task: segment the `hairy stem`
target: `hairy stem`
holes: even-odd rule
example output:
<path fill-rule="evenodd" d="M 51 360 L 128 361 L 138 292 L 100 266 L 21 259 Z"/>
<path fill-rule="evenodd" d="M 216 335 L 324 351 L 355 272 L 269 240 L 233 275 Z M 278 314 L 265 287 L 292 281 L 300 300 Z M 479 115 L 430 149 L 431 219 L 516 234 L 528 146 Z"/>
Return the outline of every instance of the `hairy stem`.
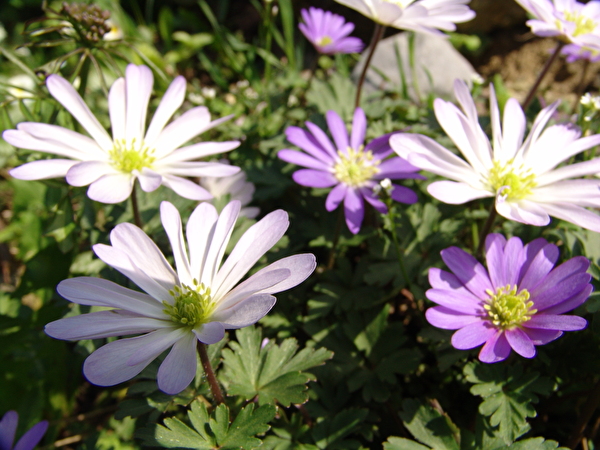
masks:
<path fill-rule="evenodd" d="M 224 398 L 218 382 L 211 365 L 208 355 L 205 343 L 198 342 L 197 347 L 198 352 L 212 393 L 214 399 L 220 404 L 224 403 Z"/>
<path fill-rule="evenodd" d="M 365 80 L 367 71 L 369 67 L 376 48 L 378 43 L 381 39 L 383 35 L 385 30 L 385 26 L 376 23 L 373 35 L 370 45 L 368 55 L 363 68 L 358 82 L 355 103 L 355 107 L 359 107 L 362 88 Z"/>

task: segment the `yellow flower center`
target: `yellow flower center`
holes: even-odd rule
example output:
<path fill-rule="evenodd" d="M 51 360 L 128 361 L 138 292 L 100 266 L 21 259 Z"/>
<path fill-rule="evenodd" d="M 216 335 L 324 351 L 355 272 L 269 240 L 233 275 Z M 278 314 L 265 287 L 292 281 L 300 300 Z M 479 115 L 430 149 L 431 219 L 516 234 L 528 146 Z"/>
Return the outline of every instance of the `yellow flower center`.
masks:
<path fill-rule="evenodd" d="M 571 34 L 575 37 L 581 35 L 588 34 L 594 32 L 596 27 L 596 23 L 590 18 L 578 13 L 574 12 L 568 12 L 564 11 L 564 16 L 567 21 L 575 24 L 575 31 Z"/>
<path fill-rule="evenodd" d="M 333 41 L 333 39 L 329 36 L 322 36 L 317 42 L 317 46 L 323 47 L 324 46 L 331 44 Z"/>
<path fill-rule="evenodd" d="M 135 170 L 140 171 L 145 167 L 151 167 L 156 159 L 153 155 L 155 150 L 150 148 L 142 141 L 136 143 L 136 139 L 129 141 L 123 139 L 115 141 L 113 149 L 109 151 L 112 166 L 125 173 L 130 173 Z"/>
<path fill-rule="evenodd" d="M 493 166 L 488 176 L 488 182 L 494 191 L 509 200 L 520 200 L 530 195 L 532 190 L 537 184 L 535 181 L 535 176 L 529 169 L 525 169 L 522 164 L 520 167 L 514 167 L 512 159 L 503 165 L 498 161 L 493 161 Z"/>
<path fill-rule="evenodd" d="M 529 292 L 525 288 L 517 294 L 517 286 L 506 285 L 508 286 L 497 288 L 496 293 L 494 293 L 489 289 L 485 292 L 490 296 L 486 304 L 483 306 L 487 313 L 489 319 L 495 326 L 505 330 L 514 328 L 529 320 L 538 310 L 532 309 L 533 302 L 529 300 L 530 296 Z"/>
<path fill-rule="evenodd" d="M 193 328 L 208 321 L 216 306 L 211 297 L 211 290 L 203 284 L 194 279 L 192 287 L 182 284 L 181 287 L 176 286 L 169 292 L 175 301 L 172 305 L 164 300 L 163 304 L 165 307 L 164 312 L 170 316 L 172 321 L 183 326 Z"/>
<path fill-rule="evenodd" d="M 338 150 L 338 154 L 340 159 L 333 168 L 335 177 L 341 182 L 352 187 L 359 187 L 379 172 L 379 160 L 375 160 L 371 151 L 364 152 L 362 146 L 357 150 L 349 147 L 346 152 Z"/>

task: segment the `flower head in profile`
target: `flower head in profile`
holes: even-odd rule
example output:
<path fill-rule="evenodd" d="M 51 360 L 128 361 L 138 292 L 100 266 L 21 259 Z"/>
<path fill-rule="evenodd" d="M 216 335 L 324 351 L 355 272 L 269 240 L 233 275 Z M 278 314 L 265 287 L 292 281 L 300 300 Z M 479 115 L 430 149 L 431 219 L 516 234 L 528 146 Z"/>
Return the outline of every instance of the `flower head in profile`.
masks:
<path fill-rule="evenodd" d="M 6 130 L 2 137 L 14 146 L 60 156 L 69 159 L 49 159 L 31 162 L 11 170 L 10 174 L 17 179 L 34 180 L 64 177 L 69 184 L 75 186 L 89 186 L 88 195 L 91 199 L 105 203 L 117 203 L 129 198 L 136 178 L 145 192 L 152 192 L 162 184 L 183 197 L 195 200 L 207 200 L 212 196 L 201 186 L 183 177 L 211 176 L 229 176 L 240 170 L 236 167 L 212 162 L 199 162 L 199 158 L 228 151 L 238 146 L 240 142 L 203 142 L 181 147 L 187 142 L 203 132 L 218 125 L 230 117 L 211 121 L 207 107 L 195 107 L 166 125 L 184 101 L 186 86 L 185 78 L 178 76 L 170 85 L 146 130 L 147 109 L 153 85 L 153 74 L 147 66 L 128 65 L 125 78 L 118 78 L 111 87 L 108 100 L 112 132 L 112 137 L 108 134 L 70 83 L 58 75 L 51 75 L 46 82 L 49 91 L 77 120 L 92 138 L 62 127 L 48 124 L 25 122 L 18 125 L 16 130 Z"/>
<path fill-rule="evenodd" d="M 0 421 L 0 450 L 33 450 L 36 445 L 40 442 L 47 430 L 48 426 L 48 422 L 44 420 L 39 422 L 30 429 L 14 444 L 15 436 L 18 424 L 18 413 L 15 411 L 7 411 Z"/>
<path fill-rule="evenodd" d="M 422 178 L 415 173 L 418 169 L 399 157 L 387 158 L 393 153 L 389 145 L 389 135 L 385 135 L 372 141 L 364 147 L 367 124 L 365 113 L 361 108 L 356 108 L 350 136 L 341 117 L 333 111 L 329 111 L 326 116 L 328 126 L 333 138 L 333 144 L 324 131 L 311 122 L 306 122 L 308 132 L 296 127 L 288 127 L 286 131 L 287 140 L 301 148 L 303 152 L 287 149 L 279 151 L 278 157 L 287 162 L 306 167 L 293 173 L 293 178 L 298 184 L 309 187 L 324 188 L 333 187 L 326 200 L 326 210 L 333 211 L 343 202 L 347 226 L 352 233 L 359 233 L 364 216 L 364 204 L 365 200 L 382 213 L 388 212 L 386 206 L 376 195 L 373 190 L 380 180 L 388 179 Z M 417 201 L 417 195 L 410 189 L 394 184 L 391 193 L 392 200 L 410 204 Z"/>
<path fill-rule="evenodd" d="M 556 37 L 568 44 L 576 44 L 580 46 L 588 46 L 600 50 L 600 1 L 594 0 L 584 3 L 574 0 L 516 0 L 524 9 L 534 17 L 527 22 L 534 34 L 544 37 Z"/>
<path fill-rule="evenodd" d="M 354 30 L 354 24 L 345 22 L 343 17 L 315 7 L 311 7 L 307 10 L 302 8 L 301 13 L 304 22 L 299 24 L 299 29 L 304 35 L 315 47 L 318 52 L 324 54 L 351 53 L 356 53 L 361 52 L 364 46 L 361 40 L 355 37 L 349 37 L 350 33 Z"/>
<path fill-rule="evenodd" d="M 215 206 L 218 203 L 223 205 L 225 201 L 239 200 L 242 207 L 239 215 L 252 219 L 258 215 L 260 211 L 258 207 L 252 207 L 246 206 L 252 201 L 255 190 L 255 185 L 251 182 L 247 181 L 246 173 L 242 170 L 236 174 L 230 176 L 218 178 L 210 177 L 205 177 L 200 180 L 200 184 L 209 191 L 213 198 L 211 201 Z M 220 162 L 227 164 L 226 159 Z"/>
<path fill-rule="evenodd" d="M 578 316 L 563 314 L 583 304 L 592 291 L 591 276 L 585 272 L 591 263 L 584 257 L 575 257 L 554 268 L 559 255 L 558 248 L 541 237 L 524 246 L 517 236 L 507 240 L 500 234 L 489 234 L 486 239 L 486 251 L 487 269 L 473 257 L 457 247 L 451 247 L 441 252 L 442 258 L 452 273 L 436 268 L 429 269 L 429 280 L 432 288 L 426 292 L 427 298 L 438 305 L 427 310 L 426 317 L 431 324 L 439 328 L 457 330 L 452 337 L 452 345 L 459 350 L 472 349 L 484 344 L 479 354 L 479 359 L 484 362 L 491 363 L 506 359 L 512 350 L 524 357 L 531 358 L 536 354 L 535 346 L 543 345 L 560 337 L 564 331 L 581 330 L 587 326 L 586 320 Z"/>
<path fill-rule="evenodd" d="M 600 173 L 600 158 L 555 168 L 576 154 L 600 144 L 600 134 L 581 138 L 581 131 L 570 124 L 546 126 L 558 106 L 557 102 L 543 109 L 535 119 L 528 136 L 524 140 L 527 120 L 524 113 L 516 99 L 509 99 L 505 105 L 503 125 L 493 87 L 490 85 L 490 108 L 493 144 L 489 140 L 479 124 L 475 104 L 465 83 L 457 80 L 455 84 L 455 94 L 463 110 L 442 99 L 435 99 L 434 108 L 438 122 L 463 155 L 462 159 L 430 138 L 422 135 L 399 134 L 392 136 L 389 143 L 399 156 L 406 158 L 412 165 L 456 181 L 437 181 L 428 186 L 429 193 L 443 203 L 462 204 L 477 198 L 495 197 L 495 207 L 498 213 L 509 219 L 536 226 L 548 225 L 551 216 L 600 232 L 600 217 L 585 207 L 600 208 L 600 182 L 596 179 L 582 179 L 578 177 Z"/>
<path fill-rule="evenodd" d="M 467 5 L 471 0 L 335 0 L 339 3 L 356 10 L 379 24 L 396 28 L 439 35 L 443 34 L 438 30 L 453 31 L 457 28 L 454 24 L 469 21 L 476 15 Z"/>
<path fill-rule="evenodd" d="M 262 256 L 281 238 L 289 225 L 287 213 L 281 210 L 270 213 L 246 231 L 225 261 L 221 262 L 240 210 L 240 202 L 234 201 L 225 206 L 220 215 L 210 203 L 201 203 L 191 214 L 186 227 L 187 246 L 179 213 L 171 203 L 163 202 L 160 209 L 163 226 L 171 243 L 176 270 L 172 268 L 156 245 L 142 230 L 131 224 L 123 223 L 116 226 L 110 234 L 111 245 L 96 244 L 93 249 L 98 257 L 134 282 L 143 292 L 134 291 L 103 279 L 84 277 L 63 280 L 56 289 L 65 298 L 77 304 L 114 308 L 58 320 L 46 325 L 45 332 L 56 339 L 74 340 L 139 335 L 108 343 L 91 354 L 84 363 L 84 374 L 90 382 L 103 386 L 111 386 L 133 378 L 164 351 L 171 349 L 159 368 L 157 379 L 159 388 L 169 394 L 175 394 L 186 388 L 195 377 L 197 361 L 196 352 L 197 343 L 213 344 L 223 339 L 225 330 L 241 328 L 255 323 L 271 310 L 276 301 L 273 294 L 292 288 L 307 278 L 316 266 L 313 254 L 303 254 L 283 258 L 260 270 L 243 282 L 239 282 Z"/>

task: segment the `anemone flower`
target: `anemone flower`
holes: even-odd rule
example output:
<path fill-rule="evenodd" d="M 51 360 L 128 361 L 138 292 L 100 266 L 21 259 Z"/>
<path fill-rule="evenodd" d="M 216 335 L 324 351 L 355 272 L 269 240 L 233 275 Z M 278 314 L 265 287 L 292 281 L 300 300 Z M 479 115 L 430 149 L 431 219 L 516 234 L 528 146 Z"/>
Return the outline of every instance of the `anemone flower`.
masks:
<path fill-rule="evenodd" d="M 472 256 L 457 247 L 451 247 L 441 252 L 442 258 L 452 273 L 436 268 L 429 269 L 429 280 L 432 288 L 426 292 L 427 298 L 438 305 L 427 310 L 426 317 L 431 324 L 439 328 L 457 330 L 452 337 L 452 345 L 458 349 L 472 349 L 484 344 L 479 354 L 479 359 L 484 362 L 491 363 L 506 359 L 512 350 L 524 357 L 531 358 L 536 354 L 535 345 L 543 345 L 560 337 L 564 331 L 576 331 L 586 327 L 587 321 L 579 316 L 563 315 L 582 304 L 592 292 L 591 277 L 586 271 L 591 263 L 584 257 L 575 257 L 554 268 L 559 255 L 558 248 L 541 237 L 524 246 L 517 236 L 507 240 L 501 234 L 489 234 L 486 239 L 487 270 Z"/>
<path fill-rule="evenodd" d="M 23 435 L 13 447 L 18 423 L 18 413 L 15 411 L 7 411 L 0 421 L 0 450 L 32 450 L 40 441 L 46 432 L 48 427 L 48 421 L 41 421 L 36 424 Z"/>
<path fill-rule="evenodd" d="M 327 123 L 334 140 L 333 144 L 324 131 L 311 122 L 306 122 L 309 132 L 296 127 L 287 127 L 286 134 L 288 141 L 301 148 L 303 152 L 287 149 L 279 151 L 278 157 L 287 162 L 306 167 L 293 173 L 293 180 L 302 186 L 321 188 L 333 187 L 326 200 L 326 209 L 333 212 L 343 200 L 347 226 L 352 233 L 356 234 L 360 230 L 364 215 L 364 199 L 382 213 L 388 212 L 386 206 L 373 191 L 379 181 L 385 179 L 423 178 L 415 173 L 418 169 L 401 158 L 395 157 L 387 159 L 393 152 L 389 146 L 389 134 L 376 139 L 364 146 L 367 124 L 366 117 L 362 108 L 356 108 L 350 137 L 342 118 L 332 110 L 326 114 Z M 417 202 L 417 195 L 410 189 L 394 184 L 391 193 L 392 200 L 410 204 Z"/>
<path fill-rule="evenodd" d="M 600 134 L 581 138 L 581 131 L 570 124 L 546 126 L 558 106 L 558 101 L 543 109 L 536 118 L 528 136 L 524 141 L 527 119 L 516 99 L 509 99 L 505 105 L 503 125 L 493 87 L 490 85 L 490 107 L 493 144 L 488 139 L 478 122 L 476 107 L 465 82 L 456 80 L 455 94 L 462 108 L 461 112 L 455 105 L 441 99 L 435 99 L 434 110 L 439 123 L 458 148 L 466 160 L 462 159 L 430 138 L 415 134 L 397 134 L 391 137 L 390 144 L 397 154 L 419 168 L 456 181 L 437 181 L 428 186 L 429 193 L 443 203 L 462 204 L 478 198 L 495 197 L 495 210 L 508 219 L 536 226 L 548 225 L 552 216 L 600 233 L 600 217 L 584 207 L 600 208 L 600 182 L 596 179 L 582 179 L 578 177 L 600 173 L 600 157 L 554 169 L 556 166 L 583 151 L 600 144 Z"/>
<path fill-rule="evenodd" d="M 354 24 L 350 23 L 346 23 L 343 17 L 315 7 L 311 7 L 307 10 L 302 8 L 301 13 L 304 22 L 298 25 L 300 30 L 304 35 L 314 46 L 318 52 L 323 54 L 352 53 L 357 53 L 362 51 L 364 45 L 360 39 L 355 37 L 349 37 L 350 33 L 354 30 Z"/>
<path fill-rule="evenodd" d="M 88 195 L 91 199 L 105 203 L 117 203 L 129 198 L 136 178 L 144 191 L 150 192 L 163 185 L 173 190 L 180 196 L 195 200 L 207 200 L 212 196 L 200 185 L 181 177 L 214 176 L 218 177 L 235 174 L 240 168 L 212 162 L 200 162 L 195 160 L 206 156 L 228 151 L 238 146 L 240 142 L 203 142 L 181 147 L 185 143 L 203 132 L 220 124 L 230 117 L 211 121 L 207 107 L 197 107 L 187 111 L 166 127 L 167 123 L 184 101 L 186 84 L 185 79 L 179 76 L 170 84 L 146 131 L 146 115 L 153 84 L 153 75 L 148 67 L 129 64 L 124 78 L 118 78 L 111 87 L 108 100 L 112 132 L 111 138 L 70 83 L 58 75 L 48 76 L 47 89 L 75 118 L 92 138 L 59 126 L 28 122 L 20 123 L 15 130 L 6 130 L 2 138 L 16 147 L 39 151 L 68 158 L 64 159 L 48 159 L 27 163 L 9 171 L 13 177 L 26 180 L 38 180 L 65 176 L 69 184 L 75 186 L 89 186 Z"/>
<path fill-rule="evenodd" d="M 289 225 L 287 213 L 281 210 L 270 213 L 246 231 L 223 264 L 221 262 L 240 210 L 240 202 L 234 201 L 225 206 L 220 215 L 210 203 L 202 203 L 193 211 L 187 223 L 187 250 L 179 213 L 171 203 L 163 202 L 160 208 L 162 222 L 172 247 L 176 271 L 170 265 L 154 242 L 139 227 L 126 223 L 118 224 L 110 234 L 111 245 L 96 244 L 93 248 L 99 258 L 134 282 L 144 293 L 125 288 L 107 280 L 88 277 L 73 278 L 62 281 L 57 288 L 58 293 L 74 303 L 114 308 L 57 320 L 46 325 L 45 332 L 52 337 L 65 340 L 96 339 L 114 336 L 139 335 L 108 343 L 91 354 L 85 361 L 83 371 L 89 381 L 100 386 L 111 386 L 133 378 L 164 351 L 172 348 L 158 369 L 158 387 L 167 394 L 176 394 L 186 388 L 195 377 L 197 364 L 196 348 L 198 343 L 213 344 L 223 339 L 225 330 L 239 328 L 254 324 L 272 308 L 277 300 L 272 294 L 292 288 L 307 278 L 316 266 L 313 254 L 304 254 L 286 257 L 265 267 L 241 283 L 238 283 L 254 265 L 283 235 Z"/>
<path fill-rule="evenodd" d="M 534 34 L 544 37 L 556 37 L 565 42 L 593 48 L 600 50 L 600 1 L 591 1 L 585 4 L 574 0 L 515 0 L 534 17 L 527 22 Z"/>
<path fill-rule="evenodd" d="M 379 24 L 396 28 L 439 35 L 444 35 L 438 30 L 451 31 L 456 29 L 455 23 L 462 23 L 470 20 L 476 15 L 467 5 L 471 0 L 335 0 L 339 3 L 356 10 Z"/>

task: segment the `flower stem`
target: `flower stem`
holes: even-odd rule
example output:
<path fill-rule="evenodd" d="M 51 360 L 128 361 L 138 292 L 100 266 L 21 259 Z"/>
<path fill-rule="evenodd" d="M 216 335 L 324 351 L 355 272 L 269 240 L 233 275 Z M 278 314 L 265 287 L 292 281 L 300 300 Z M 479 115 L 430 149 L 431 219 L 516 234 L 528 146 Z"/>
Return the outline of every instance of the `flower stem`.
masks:
<path fill-rule="evenodd" d="M 487 235 L 491 230 L 493 226 L 495 220 L 498 214 L 495 205 L 495 200 L 494 200 L 490 209 L 488 217 L 483 227 L 479 236 L 479 241 L 477 249 L 475 256 L 478 257 L 482 255 L 485 243 L 485 239 Z"/>
<path fill-rule="evenodd" d="M 220 404 L 224 403 L 224 398 L 221 390 L 211 365 L 210 361 L 205 344 L 201 342 L 198 342 L 197 347 L 198 353 L 200 357 L 212 394 L 215 400 Z"/>
<path fill-rule="evenodd" d="M 529 105 L 533 99 L 543 79 L 551 66 L 557 58 L 560 53 L 560 51 L 565 44 L 566 43 L 560 41 L 553 53 L 547 61 L 538 76 L 535 82 L 532 86 L 527 96 L 523 102 L 522 105 L 523 110 L 526 110 Z"/>
<path fill-rule="evenodd" d="M 134 219 L 135 225 L 142 229 L 143 225 L 141 219 L 137 198 L 137 181 L 135 181 L 133 186 L 131 196 L 131 200 Z"/>
<path fill-rule="evenodd" d="M 395 220 L 391 224 L 390 231 L 395 247 L 400 268 L 402 274 L 405 280 L 407 289 L 410 291 L 411 289 L 411 284 L 404 262 L 404 253 L 399 244 L 396 231 Z"/>
<path fill-rule="evenodd" d="M 341 232 L 341 229 L 343 225 L 344 211 L 341 207 L 338 214 L 338 219 L 337 219 L 331 251 L 328 258 L 327 269 L 332 269 L 334 265 L 337 254 L 337 248 Z"/>
<path fill-rule="evenodd" d="M 363 68 L 358 82 L 355 103 L 356 108 L 360 106 L 360 100 L 362 88 L 365 80 L 367 71 L 369 67 L 376 48 L 378 43 L 381 39 L 383 35 L 385 30 L 385 26 L 377 23 L 375 27 L 372 39 L 370 44 L 369 51 L 365 64 Z"/>

